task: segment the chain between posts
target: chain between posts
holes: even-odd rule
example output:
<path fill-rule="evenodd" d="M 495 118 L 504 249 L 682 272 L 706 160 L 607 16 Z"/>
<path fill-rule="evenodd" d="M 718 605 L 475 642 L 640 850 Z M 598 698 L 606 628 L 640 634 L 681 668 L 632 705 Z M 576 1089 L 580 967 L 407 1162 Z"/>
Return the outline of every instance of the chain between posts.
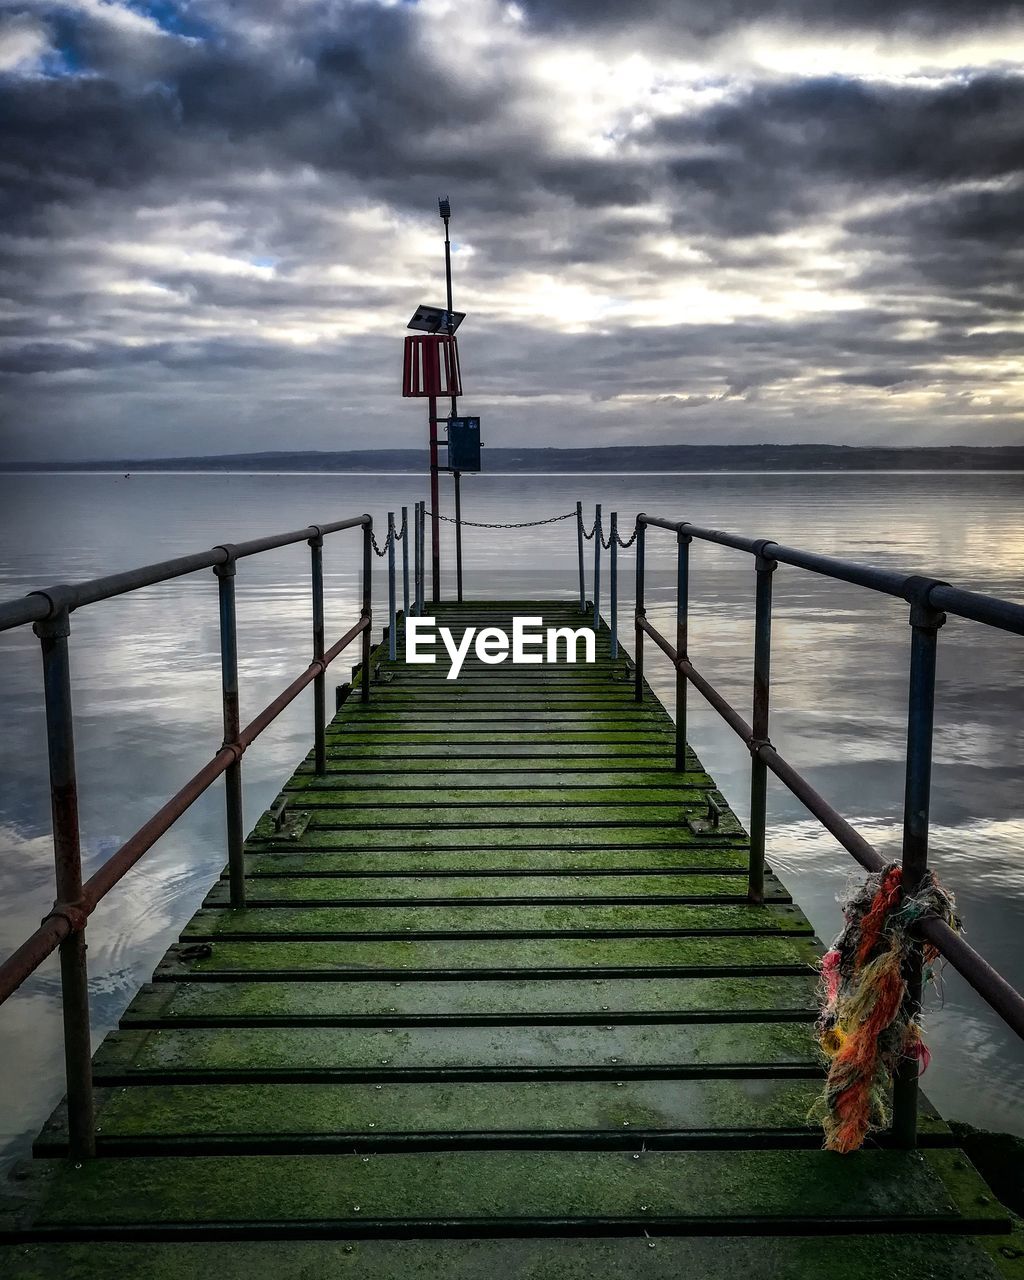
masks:
<path fill-rule="evenodd" d="M 537 520 L 514 523 L 490 523 L 462 520 L 457 522 L 456 519 L 438 513 L 436 518 L 451 523 L 460 523 L 464 526 L 492 529 L 515 529 L 540 526 L 576 518 L 577 512 L 571 512 Z M 432 517 L 436 514 L 425 508 L 425 514 Z M 586 536 L 593 537 L 592 533 Z"/>
<path fill-rule="evenodd" d="M 634 527 L 632 535 L 627 539 L 623 540 L 619 534 L 616 524 L 611 527 L 606 538 L 604 533 L 601 507 L 597 506 L 596 511 L 595 523 L 590 532 L 581 529 L 583 537 L 587 540 L 592 540 L 598 534 L 601 546 L 606 550 L 611 550 L 613 540 L 619 548 L 626 549 L 633 545 L 637 537 L 638 527 Z"/>
<path fill-rule="evenodd" d="M 402 508 L 403 516 L 400 530 L 395 530 L 393 520 L 389 522 L 389 530 L 383 545 L 379 544 L 371 528 L 370 537 L 370 543 L 375 554 L 381 558 L 388 554 L 390 548 L 405 539 L 407 535 L 407 508 Z"/>

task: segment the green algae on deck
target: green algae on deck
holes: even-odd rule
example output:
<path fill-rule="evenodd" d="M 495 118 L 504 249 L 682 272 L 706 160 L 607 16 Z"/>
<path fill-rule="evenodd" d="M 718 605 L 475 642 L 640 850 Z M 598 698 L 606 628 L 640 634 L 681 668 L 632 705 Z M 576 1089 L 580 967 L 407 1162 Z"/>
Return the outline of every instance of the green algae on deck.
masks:
<path fill-rule="evenodd" d="M 636 704 L 624 659 L 612 664 L 603 629 L 597 666 L 503 670 L 470 663 L 461 682 L 386 661 L 368 707 L 350 699 L 328 733 L 328 774 L 316 778 L 308 755 L 282 792 L 290 810 L 311 816 L 299 839 L 282 838 L 268 813 L 259 818 L 245 854 L 249 908 L 230 912 L 223 878 L 96 1056 L 101 1158 L 78 1171 L 57 1158 L 67 1133 L 62 1109 L 45 1129 L 16 1206 L 14 1280 L 34 1277 L 45 1261 L 79 1276 L 254 1275 L 514 1275 L 575 1280 L 592 1275 L 842 1277 L 992 1277 L 1009 1220 L 975 1173 L 934 1114 L 921 1119 L 926 1153 L 872 1150 L 844 1159 L 820 1151 L 809 1113 L 822 1077 L 811 1026 L 818 939 L 771 873 L 767 906 L 745 902 L 746 836 L 728 809 L 718 831 L 692 832 L 715 785 L 692 750 L 677 774 L 672 723 L 648 690 Z M 506 618 L 513 604 L 438 611 L 445 619 Z M 619 1238 L 547 1240 L 579 1231 Z M 571 603 L 556 613 L 578 623 Z"/>
<path fill-rule="evenodd" d="M 392 906 L 386 903 L 365 907 L 354 907 L 342 904 L 314 907 L 247 908 L 242 910 L 200 908 L 182 934 L 184 940 L 275 937 L 284 940 L 292 937 L 310 939 L 405 934 L 422 937 L 433 935 L 530 936 L 598 931 L 625 935 L 669 933 L 688 935 L 753 934 L 810 935 L 813 931 L 800 910 L 790 904 L 757 906 L 742 902 L 729 905 L 693 905 L 656 902 L 625 906 L 586 904 L 479 905 L 469 900 L 453 906 Z"/>
<path fill-rule="evenodd" d="M 640 1067 L 682 1072 L 695 1066 L 746 1064 L 752 1067 L 785 1064 L 819 1072 L 819 1055 L 804 1023 L 741 1023 L 565 1026 L 348 1028 L 343 1036 L 331 1027 L 248 1027 L 117 1031 L 108 1036 L 96 1057 L 96 1078 L 107 1082 L 140 1075 L 178 1073 L 184 1079 L 218 1072 L 285 1073 L 291 1075 L 358 1072 L 385 1075 L 406 1071 L 465 1072 L 484 1068 L 501 1072 L 540 1071 L 584 1075 L 590 1070 L 629 1070 Z"/>
<path fill-rule="evenodd" d="M 755 1274 L 759 1280 L 795 1280 L 799 1277 L 834 1280 L 878 1280 L 880 1258 L 892 1280 L 1023 1280 L 1024 1265 L 999 1258 L 1000 1268 L 967 1237 L 906 1234 L 833 1237 L 768 1236 L 652 1237 L 648 1234 L 615 1239 L 388 1240 L 356 1238 L 342 1246 L 331 1240 L 246 1241 L 244 1248 L 236 1242 L 37 1244 L 0 1249 L 0 1272 L 14 1280 L 53 1280 L 54 1276 L 116 1275 L 122 1280 L 249 1280 L 270 1275 L 280 1280 L 310 1280 L 327 1275 L 345 1280 L 437 1280 L 476 1280 L 500 1274 L 518 1280 L 633 1280 L 641 1273 L 647 1280 L 678 1280 L 682 1277 L 722 1280 Z M 1020 1238 L 991 1236 L 993 1253 L 1001 1247 L 1011 1257 L 1024 1257 Z"/>
<path fill-rule="evenodd" d="M 173 946 L 157 970 L 158 980 L 219 975 L 302 974 L 337 976 L 344 973 L 410 976 L 414 973 L 528 973 L 532 971 L 616 971 L 627 970 L 721 976 L 758 972 L 807 973 L 821 953 L 814 939 L 799 937 L 709 937 L 700 939 L 650 936 L 641 938 L 578 938 L 574 937 L 425 941 L 245 941 L 217 941 L 208 956 Z"/>
<path fill-rule="evenodd" d="M 968 1225 L 975 1231 L 1006 1229 L 1006 1214 L 984 1194 L 987 1188 L 973 1171 L 964 1170 L 956 1179 L 964 1207 L 953 1204 L 947 1185 L 953 1152 L 862 1151 L 841 1159 L 820 1150 L 713 1150 L 647 1151 L 638 1161 L 629 1152 L 467 1151 L 392 1153 L 367 1159 L 344 1155 L 96 1158 L 79 1166 L 56 1165 L 34 1227 L 38 1230 L 74 1229 L 98 1221 L 125 1227 L 146 1223 L 243 1224 L 259 1236 L 284 1226 L 317 1221 L 364 1230 L 369 1223 L 388 1225 L 487 1223 L 583 1224 L 602 1221 L 641 1226 L 701 1226 L 733 1222 L 796 1227 L 836 1214 L 848 1229 L 882 1227 L 908 1218 L 915 1223 Z"/>
<path fill-rule="evenodd" d="M 294 1026 L 298 1021 L 322 1020 L 335 1025 L 350 1019 L 386 1021 L 413 1019 L 431 1020 L 498 1019 L 503 1025 L 523 1019 L 582 1018 L 604 1021 L 640 1016 L 652 1020 L 664 1015 L 673 1019 L 775 1012 L 807 1017 L 816 1012 L 815 977 L 809 969 L 799 976 L 713 978 L 660 976 L 656 982 L 635 978 L 568 978 L 552 981 L 519 978 L 514 982 L 479 979 L 469 983 L 419 981 L 390 983 L 384 991 L 377 982 L 234 981 L 226 983 L 191 982 L 147 984 L 133 1001 L 122 1020 L 122 1027 L 155 1020 L 165 1028 L 187 1020 L 211 1019 L 222 1025 L 235 1021 L 280 1019 Z"/>

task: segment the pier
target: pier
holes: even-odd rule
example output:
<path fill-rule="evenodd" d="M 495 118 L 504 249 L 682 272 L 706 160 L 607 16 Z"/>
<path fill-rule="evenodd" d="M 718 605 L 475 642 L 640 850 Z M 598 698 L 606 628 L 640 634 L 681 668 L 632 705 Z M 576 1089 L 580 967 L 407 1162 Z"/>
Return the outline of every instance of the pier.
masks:
<path fill-rule="evenodd" d="M 897 1080 L 893 1125 L 851 1156 L 824 1151 L 814 1108 L 825 1078 L 814 1032 L 820 940 L 765 856 L 764 790 L 769 771 L 792 789 L 867 871 L 883 865 L 877 854 L 770 744 L 771 573 L 786 564 L 906 598 L 912 631 L 905 867 L 926 868 L 928 771 L 939 611 L 1022 635 L 1024 608 L 926 579 L 849 564 L 760 540 L 641 515 L 635 527 L 636 611 L 628 655 L 615 622 L 619 540 L 595 519 L 593 577 L 585 575 L 583 513 L 578 513 L 579 598 L 425 604 L 423 511 L 377 546 L 368 516 L 211 552 L 79 587 L 58 587 L 0 607 L 0 627 L 35 622 L 44 652 L 57 862 L 57 906 L 31 940 L 0 968 L 0 999 L 59 946 L 66 1008 L 68 1093 L 2 1194 L 0 1272 L 10 1280 L 65 1276 L 182 1277 L 528 1277 L 898 1277 L 905 1280 L 1024 1277 L 1024 1249 L 1013 1223 L 911 1078 Z M 72 610 L 171 575 L 213 569 L 220 585 L 225 742 L 210 764 L 84 885 L 78 853 L 67 651 Z M 202 905 L 93 1056 L 89 1042 L 84 939 L 92 910 L 190 802 L 225 776 L 228 863 Z M 238 561 L 288 541 L 311 546 L 311 665 L 248 727 L 239 725 L 233 584 Z M 687 653 L 686 587 L 692 543 L 710 540 L 750 556 L 757 618 L 751 722 L 725 701 Z M 424 611 L 454 632 L 540 615 L 547 626 L 596 628 L 597 661 L 523 666 L 485 664 L 471 651 L 458 678 L 404 661 L 402 621 Z M 308 684 L 315 692 L 312 748 L 243 842 L 239 768 L 246 748 Z M 745 831 L 685 736 L 688 689 L 709 699 L 751 751 L 751 831 Z M 331 649 L 324 640 L 322 549 L 327 534 L 361 535 L 363 611 Z M 920 930 L 1016 1029 L 1024 1028 L 1024 1002 L 955 932 L 933 919 Z M 667 532 L 676 542 L 678 595 L 674 636 L 659 634 L 643 607 L 646 542 Z M 326 669 L 358 641 L 361 659 L 326 722 Z M 643 665 L 663 654 L 677 672 L 673 716 L 650 690 Z M 389 557 L 389 596 L 375 621 L 370 568 L 374 548 Z M 601 614 L 602 546 L 612 609 Z"/>

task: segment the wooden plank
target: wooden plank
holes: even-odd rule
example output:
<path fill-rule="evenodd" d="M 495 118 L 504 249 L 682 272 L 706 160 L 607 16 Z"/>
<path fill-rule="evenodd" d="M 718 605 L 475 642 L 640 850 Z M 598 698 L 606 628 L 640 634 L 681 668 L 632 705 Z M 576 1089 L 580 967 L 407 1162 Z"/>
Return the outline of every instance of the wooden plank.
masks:
<path fill-rule="evenodd" d="M 379 809 L 384 805 L 394 808 L 409 805 L 420 805 L 432 809 L 447 809 L 454 805 L 496 806 L 509 805 L 598 805 L 618 804 L 643 806 L 655 804 L 668 804 L 706 806 L 711 786 L 671 786 L 649 783 L 639 786 L 601 786 L 575 787 L 554 782 L 546 786 L 460 787 L 453 778 L 451 786 L 433 787 L 404 787 L 401 791 L 383 787 L 362 787 L 344 786 L 328 778 L 312 778 L 302 790 L 302 800 L 292 800 L 292 809 L 357 808 Z"/>
<path fill-rule="evenodd" d="M 307 976 L 311 978 L 338 978 L 346 974 L 402 977 L 450 975 L 464 977 L 526 974 L 563 976 L 580 970 L 610 976 L 658 975 L 739 976 L 760 973 L 804 973 L 816 962 L 822 947 L 813 937 L 758 936 L 706 937 L 698 939 L 654 936 L 623 938 L 576 937 L 419 941 L 391 940 L 365 941 L 216 941 L 207 954 L 196 954 L 196 947 L 173 946 L 156 970 L 157 980 L 177 980 L 185 976 L 210 981 L 233 977 Z"/>
<path fill-rule="evenodd" d="M 306 1280 L 328 1276 L 351 1280 L 402 1280 L 435 1274 L 450 1280 L 471 1280 L 500 1275 L 512 1280 L 591 1280 L 598 1275 L 604 1280 L 676 1280 L 687 1275 L 705 1280 L 733 1280 L 744 1275 L 784 1280 L 827 1276 L 829 1280 L 878 1280 L 879 1275 L 919 1280 L 1020 1280 L 1024 1270 L 1014 1259 L 1024 1256 L 1019 1236 L 992 1237 L 992 1254 L 969 1237 L 945 1234 L 679 1236 L 634 1232 L 623 1238 L 381 1239 L 354 1238 L 343 1244 L 333 1239 L 150 1241 L 35 1243 L 0 1248 L 0 1270 L 8 1280 L 53 1280 L 54 1275 L 86 1280 L 200 1280 L 249 1280 L 270 1275 L 282 1280 Z M 992 1255 L 1003 1249 L 998 1269 Z"/>
<path fill-rule="evenodd" d="M 234 939 L 340 939 L 371 936 L 518 937 L 598 933 L 610 936 L 670 934 L 677 937 L 780 936 L 813 936 L 812 927 L 797 907 L 791 904 L 758 906 L 745 903 L 715 906 L 656 903 L 616 906 L 593 904 L 493 905 L 484 907 L 468 900 L 453 906 L 394 906 L 384 903 L 368 907 L 333 906 L 293 908 L 199 909 L 182 933 L 183 941 Z"/>
<path fill-rule="evenodd" d="M 121 1139 L 148 1140 L 246 1139 L 315 1137 L 364 1146 L 391 1134 L 481 1141 L 486 1137 L 581 1134 L 587 1140 L 600 1133 L 618 1143 L 669 1134 L 710 1142 L 723 1136 L 750 1141 L 775 1128 L 820 1147 L 820 1129 L 808 1116 L 822 1089 L 819 1080 L 757 1078 L 668 1080 L 631 1078 L 621 1081 L 527 1081 L 317 1084 L 274 1083 L 141 1085 L 104 1091 L 99 1118 L 105 1148 Z M 44 1136 L 53 1144 L 65 1135 L 50 1131 Z"/>
<path fill-rule="evenodd" d="M 658 1020 L 770 1018 L 775 1015 L 806 1020 L 817 1011 L 814 974 L 808 970 L 797 975 L 714 978 L 663 976 L 656 982 L 632 978 L 566 978 L 559 981 L 539 981 L 521 977 L 515 981 L 432 982 L 428 981 L 354 981 L 338 982 L 262 981 L 147 983 L 129 1007 L 120 1025 L 164 1026 L 199 1024 L 267 1023 L 340 1025 L 350 1021 L 399 1023 L 488 1021 L 503 1025 L 531 1022 Z"/>
<path fill-rule="evenodd" d="M 647 872 L 735 872 L 747 869 L 748 853 L 738 841 L 722 842 L 710 847 L 706 844 L 666 844 L 625 848 L 611 844 L 595 847 L 566 846 L 549 840 L 531 845 L 523 841 L 517 846 L 483 846 L 473 843 L 447 848 L 417 839 L 418 849 L 386 847 L 377 850 L 360 847 L 361 842 L 350 839 L 347 847 L 337 849 L 331 833 L 306 833 L 300 845 L 251 841 L 246 859 L 246 874 L 253 877 L 276 875 L 404 875 L 472 872 L 482 874 L 579 874 L 611 871 L 632 874 Z"/>
<path fill-rule="evenodd" d="M 98 1158 L 75 1167 L 39 1160 L 37 1175 L 48 1182 L 46 1197 L 32 1226 L 36 1233 L 127 1232 L 173 1226 L 181 1236 L 232 1226 L 247 1237 L 272 1236 L 318 1223 L 322 1232 L 384 1234 L 413 1225 L 423 1235 L 446 1235 L 464 1223 L 479 1235 L 506 1234 L 509 1228 L 562 1235 L 600 1224 L 614 1224 L 618 1231 L 679 1230 L 700 1234 L 740 1226 L 747 1231 L 806 1230 L 818 1225 L 853 1233 L 929 1228 L 1005 1233 L 1010 1221 L 969 1166 L 954 1172 L 955 1152 L 864 1151 L 840 1160 L 822 1151 L 790 1150 L 647 1151 L 637 1160 L 629 1152 L 457 1151 L 363 1157 L 352 1155 Z M 951 1182 L 961 1194 L 956 1204 L 949 1195 Z"/>
<path fill-rule="evenodd" d="M 720 1067 L 743 1068 L 743 1074 L 776 1074 L 775 1067 L 800 1067 L 805 1075 L 820 1075 L 819 1053 L 809 1024 L 777 1022 L 660 1024 L 475 1027 L 349 1027 L 341 1034 L 332 1027 L 250 1027 L 138 1030 L 122 1029 L 109 1035 L 95 1057 L 96 1083 L 117 1083 L 142 1076 L 215 1079 L 219 1076 L 304 1079 L 342 1078 L 349 1074 L 389 1077 L 411 1072 L 430 1077 L 484 1072 L 562 1074 L 578 1079 L 587 1073 L 650 1072 L 684 1075 L 695 1066 L 712 1073 Z"/>
<path fill-rule="evenodd" d="M 624 905 L 638 899 L 650 901 L 669 899 L 683 904 L 745 902 L 747 894 L 747 878 L 738 872 L 732 875 L 615 875 L 479 876 L 475 875 L 395 877 L 391 876 L 359 877 L 276 876 L 263 878 L 247 887 L 247 907 L 379 903 L 396 904 L 415 900 L 445 905 L 455 899 L 484 904 L 513 898 L 524 906 L 536 900 L 556 899 L 566 905 L 593 899 Z M 229 906 L 228 884 L 224 879 L 214 885 L 203 904 L 206 908 Z M 778 903 L 790 902 L 789 895 L 774 877 L 766 878 L 766 899 Z"/>

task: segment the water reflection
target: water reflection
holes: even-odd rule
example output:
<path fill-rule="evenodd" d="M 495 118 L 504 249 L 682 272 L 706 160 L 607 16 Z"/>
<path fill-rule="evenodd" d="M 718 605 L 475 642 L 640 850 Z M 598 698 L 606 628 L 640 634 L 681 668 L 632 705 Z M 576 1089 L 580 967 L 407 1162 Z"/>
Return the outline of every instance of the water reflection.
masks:
<path fill-rule="evenodd" d="M 1020 598 L 1024 589 L 1024 535 L 1020 522 L 1021 476 L 845 475 L 805 476 L 475 477 L 464 484 L 465 516 L 492 521 L 531 520 L 598 500 L 628 528 L 637 509 L 658 512 L 900 568 L 931 572 L 980 590 Z M 91 870 L 127 837 L 220 745 L 216 586 L 212 574 L 199 574 L 82 611 L 74 616 L 73 654 L 84 855 Z M 0 599 L 48 582 L 88 577 L 215 544 L 368 510 L 378 519 L 423 495 L 417 476 L 0 476 L 0 503 L 5 513 Z M 900 847 L 908 633 L 905 605 L 783 566 L 775 576 L 772 741 L 886 854 Z M 1024 986 L 1020 925 L 1024 910 L 1021 643 L 953 619 L 941 632 L 934 807 L 934 865 L 957 893 L 972 940 L 1012 981 Z M 224 858 L 222 796 L 214 787 L 101 906 L 89 935 L 96 1036 L 109 1028 L 201 899 Z M 0 634 L 0 896 L 0 948 L 7 952 L 31 930 L 53 901 L 49 808 L 36 643 L 28 632 Z M 954 974 L 948 976 L 928 1033 L 935 1051 L 927 1091 L 952 1116 L 1024 1133 L 1022 1048 Z M 310 649 L 308 550 L 301 544 L 243 562 L 237 579 L 242 716 L 254 715 L 305 664 Z M 58 986 L 51 962 L 0 1013 L 0 1145 L 23 1147 L 61 1091 Z M 749 705 L 753 575 L 749 558 L 721 547 L 694 544 L 690 655 L 741 709 Z M 516 532 L 466 530 L 467 593 L 478 596 L 571 597 L 575 591 L 576 536 L 569 522 Z M 780 787 L 771 785 L 769 854 L 824 937 L 839 927 L 837 899 L 854 869 L 848 857 Z M 303 695 L 245 757 L 245 806 L 251 826 L 310 742 L 311 699 Z M 691 692 L 691 738 L 741 816 L 746 815 L 748 758 L 726 727 Z M 358 534 L 329 538 L 325 559 L 328 637 L 339 635 L 358 614 Z M 671 631 L 674 605 L 673 539 L 650 533 L 647 604 L 656 627 Z M 622 554 L 620 631 L 630 646 L 632 552 Z M 653 652 L 648 669 L 653 686 L 671 704 L 672 670 Z M 446 564 L 451 564 L 452 530 L 444 526 Z M 376 600 L 386 599 L 379 564 Z"/>

